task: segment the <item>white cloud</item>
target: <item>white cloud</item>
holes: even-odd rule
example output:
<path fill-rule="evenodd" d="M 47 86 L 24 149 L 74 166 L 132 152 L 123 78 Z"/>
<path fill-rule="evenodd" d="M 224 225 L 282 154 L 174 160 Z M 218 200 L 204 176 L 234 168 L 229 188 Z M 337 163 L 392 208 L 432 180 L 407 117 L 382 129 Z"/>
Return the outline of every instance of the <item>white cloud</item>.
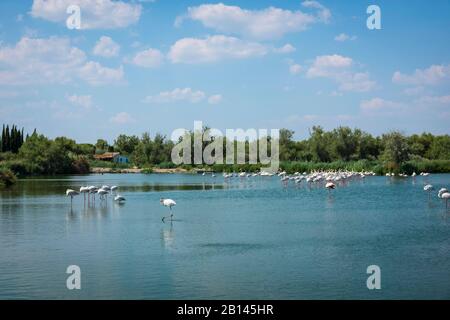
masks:
<path fill-rule="evenodd" d="M 403 93 L 406 95 L 412 96 L 422 94 L 425 90 L 426 89 L 422 86 L 419 86 L 415 87 L 410 87 L 403 90 Z"/>
<path fill-rule="evenodd" d="M 371 80 L 369 74 L 366 72 L 357 72 L 353 71 L 354 62 L 351 58 L 338 55 L 325 55 L 316 57 L 306 74 L 308 78 L 319 78 L 319 77 L 332 79 L 339 84 L 339 90 L 344 91 L 352 91 L 363 92 L 368 91 L 375 87 L 375 82 Z"/>
<path fill-rule="evenodd" d="M 81 10 L 81 29 L 107 29 L 124 28 L 137 22 L 140 17 L 142 8 L 140 4 L 127 3 L 122 1 L 102 0 L 34 0 L 32 6 L 30 14 L 34 17 L 58 23 L 64 23 L 68 17 L 66 10 L 71 5 L 78 5 Z"/>
<path fill-rule="evenodd" d="M 275 47 L 274 52 L 284 54 L 291 53 L 296 51 L 296 48 L 290 44 L 287 44 L 280 48 L 276 48 Z"/>
<path fill-rule="evenodd" d="M 355 36 L 350 36 L 344 33 L 342 33 L 338 35 L 333 39 L 336 41 L 342 42 L 347 41 L 352 41 L 357 39 L 357 37 Z"/>
<path fill-rule="evenodd" d="M 153 49 L 148 49 L 137 53 L 130 62 L 138 66 L 148 68 L 154 68 L 159 66 L 163 64 L 164 60 L 164 56 L 159 50 Z"/>
<path fill-rule="evenodd" d="M 360 109 L 365 113 L 391 113 L 399 110 L 405 106 L 401 103 L 395 102 L 377 97 L 369 100 L 365 100 L 360 103 Z"/>
<path fill-rule="evenodd" d="M 410 85 L 418 86 L 433 85 L 437 85 L 450 78 L 450 65 L 433 65 L 428 68 L 424 69 L 416 69 L 414 73 L 410 75 L 404 74 L 398 71 L 395 72 L 392 78 L 392 81 L 397 84 Z"/>
<path fill-rule="evenodd" d="M 73 105 L 78 106 L 80 106 L 85 109 L 90 109 L 93 107 L 92 96 L 90 95 L 74 95 L 67 96 L 67 100 Z"/>
<path fill-rule="evenodd" d="M 7 84 L 23 84 L 48 82 L 53 83 L 64 83 L 69 81 L 72 77 L 77 68 L 85 62 L 86 56 L 83 51 L 70 45 L 70 41 L 67 39 L 53 37 L 46 39 L 31 39 L 24 36 L 14 47 L 8 47 L 4 46 L 0 47 L 0 64 L 4 67 L 0 71 L 0 83 Z"/>
<path fill-rule="evenodd" d="M 222 100 L 222 95 L 218 94 L 214 95 L 213 95 L 208 98 L 208 103 L 211 104 L 216 105 L 214 104 L 219 104 Z"/>
<path fill-rule="evenodd" d="M 301 4 L 306 8 L 317 10 L 316 14 L 310 14 L 299 11 L 294 11 L 271 7 L 260 10 L 251 10 L 243 9 L 237 6 L 229 6 L 222 3 L 214 4 L 205 4 L 195 7 L 189 7 L 186 16 L 177 17 L 175 23 L 176 27 L 180 25 L 184 19 L 190 19 L 201 22 L 204 26 L 220 32 L 242 35 L 257 39 L 271 39 L 280 37 L 287 33 L 303 31 L 308 28 L 311 24 L 319 22 L 327 22 L 331 15 L 330 11 L 319 3 L 315 1 L 305 1 Z"/>
<path fill-rule="evenodd" d="M 200 102 L 206 98 L 206 94 L 202 91 L 194 91 L 190 88 L 176 88 L 175 90 L 169 91 L 160 92 L 157 96 L 147 96 L 143 102 L 148 103 L 166 103 L 183 102 L 196 103 Z"/>
<path fill-rule="evenodd" d="M 95 46 L 93 50 L 93 54 L 98 56 L 107 57 L 105 58 L 113 57 L 118 55 L 120 50 L 120 46 L 109 37 L 105 36 L 102 36 L 98 41 Z"/>
<path fill-rule="evenodd" d="M 302 67 L 298 64 L 291 64 L 289 68 L 289 72 L 294 75 L 295 75 L 299 74 L 302 70 Z"/>
<path fill-rule="evenodd" d="M 243 59 L 252 57 L 265 55 L 268 51 L 266 47 L 258 43 L 244 41 L 234 37 L 230 37 L 222 35 L 217 35 L 213 36 L 210 36 L 204 39 L 192 38 L 184 38 L 173 44 L 168 54 L 168 57 L 172 63 L 185 63 L 189 64 L 204 63 L 210 63 L 225 59 Z"/>
<path fill-rule="evenodd" d="M 424 96 L 418 99 L 416 102 L 420 104 L 429 105 L 427 106 L 436 105 L 449 105 L 450 103 L 450 95 L 446 95 L 444 96 Z"/>
<path fill-rule="evenodd" d="M 135 119 L 131 117 L 128 113 L 124 112 L 121 112 L 110 118 L 110 122 L 117 124 L 126 124 L 135 122 Z"/>
<path fill-rule="evenodd" d="M 99 85 L 103 85 L 113 83 L 119 83 L 122 81 L 124 74 L 123 67 L 121 66 L 116 69 L 104 67 L 97 62 L 90 61 L 86 63 L 83 67 L 80 68 L 79 73 L 80 78 L 81 78 L 90 84 L 95 86 Z"/>
<path fill-rule="evenodd" d="M 86 81 L 91 84 L 104 84 L 117 82 L 122 80 L 123 76 L 123 70 L 121 66 L 119 69 L 112 69 L 104 67 L 97 62 L 87 61 L 85 52 L 75 47 L 71 46 L 70 40 L 65 38 L 52 37 L 45 39 L 32 39 L 24 37 L 14 46 L 4 46 L 0 47 L 0 63 L 3 67 L 0 71 L 0 84 L 11 85 L 17 85 L 67 83 L 81 79 Z"/>

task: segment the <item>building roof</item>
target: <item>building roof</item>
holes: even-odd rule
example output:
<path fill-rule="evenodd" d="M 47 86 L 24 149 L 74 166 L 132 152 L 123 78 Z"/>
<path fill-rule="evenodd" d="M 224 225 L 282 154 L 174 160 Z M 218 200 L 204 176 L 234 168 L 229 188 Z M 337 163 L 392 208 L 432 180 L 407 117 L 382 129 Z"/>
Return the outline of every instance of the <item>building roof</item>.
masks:
<path fill-rule="evenodd" d="M 119 152 L 106 152 L 106 153 L 94 155 L 94 158 L 98 160 L 110 160 L 117 156 L 121 155 L 120 154 Z"/>

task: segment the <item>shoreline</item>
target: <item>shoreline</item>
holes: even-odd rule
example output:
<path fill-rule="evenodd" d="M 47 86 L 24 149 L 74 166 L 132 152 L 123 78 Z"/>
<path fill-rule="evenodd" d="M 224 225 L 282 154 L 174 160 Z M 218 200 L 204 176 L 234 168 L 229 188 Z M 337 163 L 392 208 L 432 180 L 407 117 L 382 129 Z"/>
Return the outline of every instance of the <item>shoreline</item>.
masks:
<path fill-rule="evenodd" d="M 146 169 L 138 168 L 130 168 L 122 169 L 108 168 L 94 167 L 90 169 L 90 174 L 139 174 L 143 173 L 147 170 Z M 158 168 L 152 168 L 150 173 L 162 174 L 179 173 L 195 173 L 195 171 L 191 171 L 181 168 L 164 169 Z"/>

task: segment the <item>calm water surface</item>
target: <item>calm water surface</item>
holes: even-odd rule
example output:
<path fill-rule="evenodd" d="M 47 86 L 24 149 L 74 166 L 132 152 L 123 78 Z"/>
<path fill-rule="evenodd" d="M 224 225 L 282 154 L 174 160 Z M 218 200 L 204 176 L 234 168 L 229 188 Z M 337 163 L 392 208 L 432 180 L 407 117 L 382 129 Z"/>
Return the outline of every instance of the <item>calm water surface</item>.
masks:
<path fill-rule="evenodd" d="M 424 178 L 392 179 L 384 177 L 368 177 L 340 187 L 330 194 L 322 188 L 295 187 L 292 183 L 285 189 L 277 178 L 235 179 L 226 184 L 220 175 L 216 178 L 193 175 L 92 175 L 22 180 L 11 189 L 0 191 L 0 298 L 85 299 L 233 299 L 356 299 L 450 298 L 450 212 L 434 193 L 430 201 L 423 190 Z M 74 199 L 73 209 L 64 194 L 66 189 L 92 185 L 118 185 L 127 202 L 119 206 L 109 198 L 106 204 L 89 207 L 84 205 L 82 196 Z M 366 267 L 375 264 L 381 266 L 382 290 L 369 291 L 366 286 Z M 66 268 L 70 265 L 80 265 L 82 276 L 82 290 L 66 290 Z M 174 222 L 163 224 L 160 218 L 169 212 L 159 204 L 160 197 L 173 198 L 177 203 Z M 431 175 L 427 180 L 437 188 L 450 186 L 450 175 Z"/>

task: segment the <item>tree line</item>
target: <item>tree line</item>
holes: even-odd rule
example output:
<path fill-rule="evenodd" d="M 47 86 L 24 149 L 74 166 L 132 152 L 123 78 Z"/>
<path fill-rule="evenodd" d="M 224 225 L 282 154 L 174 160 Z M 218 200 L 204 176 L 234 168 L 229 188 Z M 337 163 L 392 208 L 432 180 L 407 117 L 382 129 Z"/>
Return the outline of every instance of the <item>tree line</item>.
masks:
<path fill-rule="evenodd" d="M 292 171 L 303 171 L 317 169 L 372 169 L 380 173 L 395 171 L 411 172 L 417 170 L 436 172 L 450 172 L 450 136 L 425 133 L 407 136 L 399 132 L 391 132 L 378 136 L 374 136 L 359 129 L 341 127 L 328 131 L 319 126 L 313 126 L 307 139 L 294 140 L 294 131 L 281 128 L 279 138 L 279 156 L 282 168 Z M 95 144 L 81 144 L 67 137 L 48 138 L 34 130 L 33 134 L 24 136 L 24 129 L 19 130 L 15 125 L 11 126 L 3 125 L 0 159 L 0 168 L 21 176 L 34 175 L 88 173 L 91 166 L 110 166 L 115 164 L 95 160 L 93 155 L 108 152 L 118 152 L 130 158 L 130 166 L 145 168 L 159 167 L 164 168 L 176 167 L 171 161 L 171 153 L 175 143 L 160 133 L 152 137 L 147 131 L 140 136 L 120 134 L 111 144 L 104 139 L 98 139 Z M 248 165 L 211 165 L 211 170 L 220 171 L 258 170 L 259 166 L 253 166 Z M 239 144 L 245 144 L 245 150 L 249 150 L 252 144 L 257 144 L 261 141 L 233 141 L 235 151 Z M 202 134 L 207 134 L 208 128 L 204 127 Z M 224 153 L 227 142 L 224 137 Z M 267 138 L 270 150 L 271 139 Z M 211 142 L 203 142 L 203 147 Z M 190 132 L 191 138 L 194 133 Z M 188 165 L 184 167 L 193 168 Z"/>

